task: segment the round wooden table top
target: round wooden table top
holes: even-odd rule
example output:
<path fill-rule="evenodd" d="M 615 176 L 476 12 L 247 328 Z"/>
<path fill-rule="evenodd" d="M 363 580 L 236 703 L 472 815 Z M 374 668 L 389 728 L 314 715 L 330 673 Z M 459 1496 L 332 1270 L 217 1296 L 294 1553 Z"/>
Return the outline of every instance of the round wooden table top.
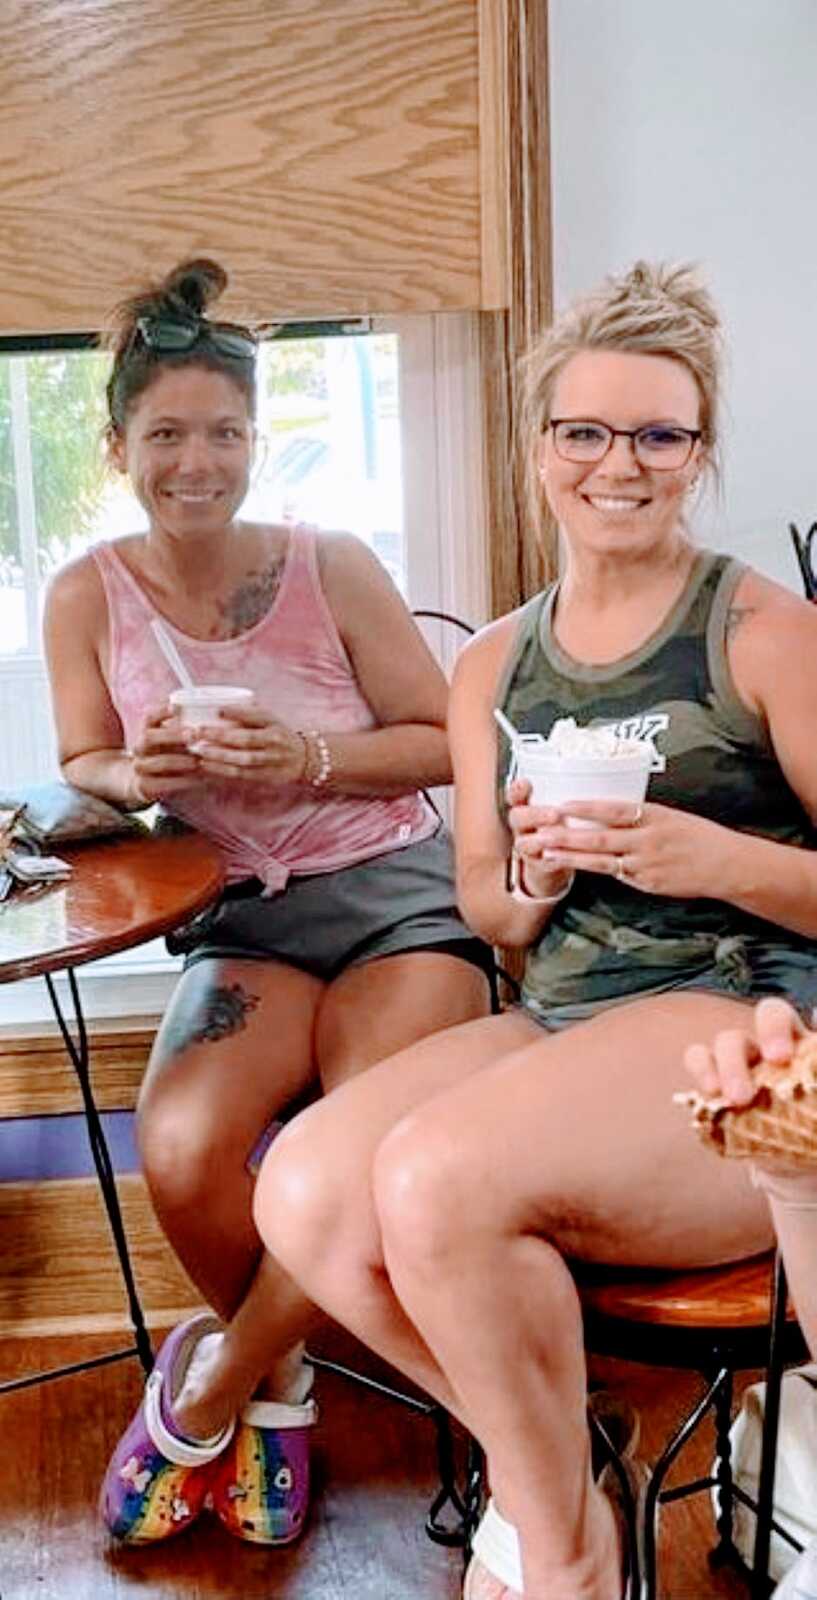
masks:
<path fill-rule="evenodd" d="M 220 892 L 224 876 L 222 859 L 216 848 L 199 834 L 117 837 L 94 842 L 54 847 L 54 851 L 73 865 L 72 877 L 45 886 L 14 890 L 0 905 L 0 983 L 27 978 L 80 965 L 148 941 L 174 929 L 211 902 Z"/>

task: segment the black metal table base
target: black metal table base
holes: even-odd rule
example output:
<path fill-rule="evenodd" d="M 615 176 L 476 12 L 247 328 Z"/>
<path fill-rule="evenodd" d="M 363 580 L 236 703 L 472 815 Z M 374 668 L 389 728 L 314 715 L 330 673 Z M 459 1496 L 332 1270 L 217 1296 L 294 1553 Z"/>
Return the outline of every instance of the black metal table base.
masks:
<path fill-rule="evenodd" d="M 90 1147 L 125 1287 L 135 1343 L 123 1349 L 0 1384 L 0 1394 L 81 1372 L 137 1355 L 147 1376 L 153 1366 L 153 1353 L 136 1286 L 120 1209 L 113 1166 L 101 1118 L 95 1102 L 90 1075 L 90 1057 L 89 1042 L 75 972 L 69 968 L 67 974 L 74 1013 L 76 1036 L 73 1035 L 63 1012 L 52 976 L 46 973 L 45 981 L 55 1018 L 80 1087 Z"/>

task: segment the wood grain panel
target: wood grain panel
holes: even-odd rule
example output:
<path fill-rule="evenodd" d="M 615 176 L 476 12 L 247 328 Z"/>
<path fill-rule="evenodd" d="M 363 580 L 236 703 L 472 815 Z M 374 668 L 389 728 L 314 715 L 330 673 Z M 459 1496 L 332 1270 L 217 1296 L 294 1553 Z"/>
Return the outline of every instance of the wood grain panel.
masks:
<path fill-rule="evenodd" d="M 82 1102 L 77 1080 L 61 1038 L 56 1032 L 18 1037 L 0 1036 L 0 1118 L 30 1117 L 82 1111 Z M 90 1029 L 91 1049 L 91 1072 L 96 1101 L 100 1110 L 130 1109 L 134 1106 L 158 1023 L 157 1018 L 138 1028 Z"/>
<path fill-rule="evenodd" d="M 5 152 L 0 186 L 0 332 L 94 328 L 110 301 L 192 251 L 214 254 L 230 269 L 234 285 L 224 313 L 270 317 L 476 307 L 480 297 L 479 146 L 477 0 L 215 0 L 7 0 L 0 25 L 0 147 Z"/>
<path fill-rule="evenodd" d="M 506 308 L 509 303 L 510 279 L 510 236 L 508 122 L 508 0 L 479 0 L 480 183 L 482 288 L 480 304 L 483 310 Z"/>
<path fill-rule="evenodd" d="M 556 573 L 556 547 L 543 538 L 529 499 L 527 460 L 528 443 L 519 436 L 520 360 L 550 319 L 552 283 L 550 208 L 547 0 L 503 0 L 506 19 L 504 48 L 494 45 L 494 55 L 504 63 L 508 158 L 509 296 L 507 310 L 484 314 L 481 320 L 486 425 L 488 526 L 501 531 L 490 541 L 492 614 L 500 616 L 528 598 Z"/>
<path fill-rule="evenodd" d="M 96 1178 L 0 1184 L 0 1335 L 53 1331 L 129 1328 L 125 1293 Z M 199 1304 L 200 1298 L 162 1235 L 140 1174 L 120 1176 L 117 1186 L 137 1284 L 145 1311 L 168 1318 L 182 1308 Z"/>

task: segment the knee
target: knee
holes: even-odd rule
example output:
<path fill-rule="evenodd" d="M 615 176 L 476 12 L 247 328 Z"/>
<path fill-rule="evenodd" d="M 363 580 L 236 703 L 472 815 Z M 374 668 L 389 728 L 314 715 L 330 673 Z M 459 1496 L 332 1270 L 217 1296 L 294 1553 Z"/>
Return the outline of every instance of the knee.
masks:
<path fill-rule="evenodd" d="M 433 1121 L 421 1111 L 405 1118 L 385 1137 L 376 1155 L 373 1178 L 375 1207 L 388 1269 L 399 1267 L 425 1277 L 441 1273 L 454 1258 L 460 1263 L 480 1232 L 480 1178 L 471 1153 L 455 1129 Z"/>
<path fill-rule="evenodd" d="M 329 1256 L 337 1256 L 349 1231 L 349 1213 L 355 1209 L 355 1196 L 362 1202 L 359 1183 L 344 1168 L 337 1149 L 327 1149 L 318 1126 L 319 1119 L 308 1108 L 282 1130 L 265 1157 L 255 1187 L 253 1206 L 254 1222 L 267 1249 L 298 1282 L 321 1273 Z"/>
<path fill-rule="evenodd" d="M 141 1096 L 137 1111 L 136 1134 L 143 1172 L 152 1197 L 165 1210 L 189 1210 L 212 1199 L 214 1187 L 227 1180 L 230 1163 L 229 1140 L 217 1116 L 195 1096 L 166 1093 L 159 1088 Z"/>

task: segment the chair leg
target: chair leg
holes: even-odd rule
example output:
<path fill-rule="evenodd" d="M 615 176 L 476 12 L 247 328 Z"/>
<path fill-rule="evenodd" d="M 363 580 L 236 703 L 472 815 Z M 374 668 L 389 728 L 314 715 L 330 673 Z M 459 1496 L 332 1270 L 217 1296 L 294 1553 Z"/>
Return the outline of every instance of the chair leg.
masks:
<path fill-rule="evenodd" d="M 737 1554 L 733 1538 L 734 1505 L 730 1431 L 732 1419 L 733 1387 L 733 1373 L 731 1368 L 724 1368 L 724 1379 L 717 1392 L 714 1405 L 716 1444 L 715 1474 L 717 1510 L 715 1520 L 719 1541 L 709 1556 L 713 1565 L 734 1560 Z"/>
<path fill-rule="evenodd" d="M 787 1301 L 787 1282 L 782 1258 L 778 1252 L 775 1263 L 772 1312 L 757 1505 L 757 1517 L 752 1569 L 751 1600 L 766 1600 L 769 1588 L 768 1574 L 781 1388 L 782 1382 Z"/>
<path fill-rule="evenodd" d="M 443 1407 L 432 1401 L 407 1394 L 380 1380 L 307 1350 L 306 1359 L 316 1369 L 331 1372 L 399 1404 L 418 1415 L 428 1418 L 434 1424 L 440 1485 L 426 1517 L 426 1532 L 433 1541 L 448 1546 L 459 1547 L 465 1545 L 470 1537 L 468 1503 L 457 1486 L 454 1445 L 450 1417 Z M 440 1514 L 448 1505 L 452 1508 L 457 1520 L 450 1526 L 440 1521 Z M 469 1446 L 469 1472 L 471 1459 Z"/>
<path fill-rule="evenodd" d="M 588 1408 L 588 1422 L 591 1439 L 591 1460 L 597 1458 L 598 1471 L 594 1465 L 594 1477 L 599 1478 L 609 1467 L 615 1474 L 625 1512 L 629 1565 L 628 1594 L 635 1596 L 644 1594 L 641 1552 L 642 1538 L 639 1523 L 639 1509 L 619 1453 L 601 1419 Z"/>
<path fill-rule="evenodd" d="M 456 1470 L 453 1437 L 449 1415 L 442 1407 L 436 1406 L 429 1413 L 435 1425 L 440 1488 L 431 1505 L 426 1520 L 426 1533 L 434 1542 L 450 1547 L 467 1547 L 470 1535 L 468 1500 L 461 1495 L 456 1480 Z M 440 1514 L 448 1505 L 453 1509 L 457 1519 L 450 1527 L 440 1521 Z"/>
<path fill-rule="evenodd" d="M 725 1384 L 731 1385 L 731 1372 L 727 1367 L 722 1367 L 694 1409 L 672 1436 L 654 1465 L 647 1487 L 644 1500 L 644 1517 L 641 1571 L 642 1585 L 641 1590 L 642 1600 L 655 1600 L 657 1592 L 657 1562 L 658 1516 L 661 1499 L 679 1499 L 705 1485 L 689 1485 L 662 1495 L 662 1486 L 668 1472 L 681 1450 L 695 1431 L 708 1410 L 716 1404 L 720 1389 Z"/>

